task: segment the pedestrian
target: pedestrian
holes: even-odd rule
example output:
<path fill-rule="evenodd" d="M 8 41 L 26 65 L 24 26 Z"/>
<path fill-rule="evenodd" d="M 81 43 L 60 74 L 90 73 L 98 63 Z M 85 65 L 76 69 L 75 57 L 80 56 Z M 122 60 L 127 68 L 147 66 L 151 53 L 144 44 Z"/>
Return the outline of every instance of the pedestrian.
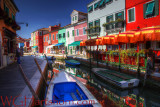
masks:
<path fill-rule="evenodd" d="M 16 51 L 17 63 L 20 64 L 20 49 L 18 48 L 17 47 Z"/>
<path fill-rule="evenodd" d="M 146 74 L 147 78 L 149 78 L 153 70 L 153 64 L 152 55 L 153 54 L 149 53 L 147 55 L 147 61 Z"/>

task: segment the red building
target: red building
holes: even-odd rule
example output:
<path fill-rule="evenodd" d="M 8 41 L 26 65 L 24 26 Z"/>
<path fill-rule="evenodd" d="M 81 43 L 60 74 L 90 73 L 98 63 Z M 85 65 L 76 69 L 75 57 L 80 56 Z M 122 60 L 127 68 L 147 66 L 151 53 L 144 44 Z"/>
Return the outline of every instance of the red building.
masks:
<path fill-rule="evenodd" d="M 49 28 L 48 30 L 48 28 L 44 28 L 37 30 L 33 32 L 34 37 L 32 37 L 36 39 L 33 40 L 33 46 L 32 49 L 33 47 L 33 52 L 42 53 L 43 53 L 43 34 L 48 33 Z"/>
<path fill-rule="evenodd" d="M 25 39 L 24 46 L 24 50 L 25 52 L 29 52 L 31 49 L 30 44 L 30 40 L 32 39 L 28 38 L 30 39 Z"/>
<path fill-rule="evenodd" d="M 54 26 L 49 26 L 49 33 L 44 34 L 43 37 L 44 51 L 44 53 L 55 53 L 57 49 L 58 48 L 53 46 L 58 43 L 58 31 L 61 25 L 59 24 Z"/>
<path fill-rule="evenodd" d="M 126 0 L 126 31 L 131 30 L 135 30 L 135 29 L 148 27 L 160 25 L 160 14 L 159 12 L 160 8 L 159 4 L 160 6 L 160 0 Z M 143 48 L 147 48 L 160 49 L 160 46 L 158 42 L 148 42 L 150 41 L 146 42 L 146 44 L 141 44 L 140 48 L 141 46 L 142 50 Z"/>

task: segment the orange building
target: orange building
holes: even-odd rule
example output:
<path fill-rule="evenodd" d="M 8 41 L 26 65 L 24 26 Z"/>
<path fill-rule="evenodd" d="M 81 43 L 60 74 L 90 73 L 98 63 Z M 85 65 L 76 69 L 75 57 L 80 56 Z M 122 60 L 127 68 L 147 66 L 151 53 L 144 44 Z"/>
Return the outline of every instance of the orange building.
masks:
<path fill-rule="evenodd" d="M 19 12 L 19 11 L 13 0 L 0 0 L 0 68 L 7 66 L 9 64 L 14 62 L 15 61 L 16 45 L 16 31 L 21 29 L 19 25 L 18 26 L 15 20 L 16 13 Z"/>

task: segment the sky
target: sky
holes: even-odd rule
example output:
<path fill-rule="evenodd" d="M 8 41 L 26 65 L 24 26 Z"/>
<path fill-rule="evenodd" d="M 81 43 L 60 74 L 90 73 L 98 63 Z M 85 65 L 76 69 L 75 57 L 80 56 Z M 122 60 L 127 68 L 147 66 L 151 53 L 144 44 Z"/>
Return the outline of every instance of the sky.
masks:
<path fill-rule="evenodd" d="M 21 30 L 17 31 L 17 34 L 23 38 L 29 38 L 31 37 L 31 33 L 36 30 L 42 28 L 47 28 L 51 25 L 52 26 L 56 25 L 61 22 L 61 26 L 64 26 L 71 23 L 70 13 L 71 14 L 73 10 L 74 9 L 87 13 L 87 4 L 94 0 L 14 0 L 19 10 L 16 15 L 16 19 L 17 23 L 28 23 L 28 27 L 27 28 L 25 24 L 18 24 L 21 26 Z"/>

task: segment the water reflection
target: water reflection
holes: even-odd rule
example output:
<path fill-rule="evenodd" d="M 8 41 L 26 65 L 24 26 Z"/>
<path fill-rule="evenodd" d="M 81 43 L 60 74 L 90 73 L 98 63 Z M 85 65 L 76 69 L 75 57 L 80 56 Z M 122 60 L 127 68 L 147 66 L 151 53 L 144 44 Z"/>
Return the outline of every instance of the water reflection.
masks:
<path fill-rule="evenodd" d="M 107 84 L 102 81 L 98 78 L 96 78 L 91 72 L 91 78 L 89 77 L 90 69 L 84 66 L 76 66 L 66 65 L 65 62 L 57 61 L 53 64 L 53 66 L 54 68 L 59 69 L 65 69 L 65 71 L 77 77 L 85 79 L 89 85 L 93 86 L 93 87 L 104 95 L 105 95 L 120 107 L 160 107 L 160 92 L 157 92 L 150 89 L 145 89 L 142 87 L 125 90 L 121 90 L 109 84 Z"/>

